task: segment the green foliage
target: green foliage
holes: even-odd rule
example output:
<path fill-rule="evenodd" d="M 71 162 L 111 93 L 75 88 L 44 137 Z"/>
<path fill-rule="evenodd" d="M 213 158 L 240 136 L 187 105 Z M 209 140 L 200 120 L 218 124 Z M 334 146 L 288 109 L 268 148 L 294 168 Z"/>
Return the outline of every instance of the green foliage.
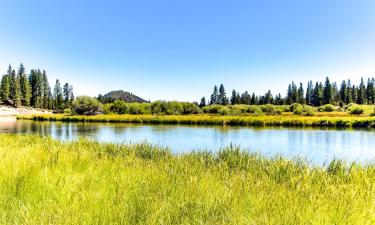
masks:
<path fill-rule="evenodd" d="M 110 112 L 111 112 L 119 114 L 128 114 L 129 112 L 129 107 L 125 102 L 120 100 L 116 100 L 115 102 L 111 104 L 110 108 Z"/>
<path fill-rule="evenodd" d="M 337 111 L 337 107 L 333 106 L 335 105 L 329 104 L 325 104 L 325 105 L 318 107 L 318 111 L 321 112 L 332 112 Z"/>
<path fill-rule="evenodd" d="M 375 178 L 374 165 L 363 166 L 335 160 L 324 167 L 311 167 L 303 161 L 290 161 L 282 157 L 269 158 L 234 147 L 227 147 L 215 152 L 204 151 L 174 155 L 166 148 L 154 146 L 146 143 L 132 144 L 105 144 L 82 139 L 72 142 L 60 142 L 46 137 L 17 135 L 1 135 L 0 150 L 2 157 L 0 168 L 0 198 L 1 224 L 371 224 L 375 223 L 373 182 Z"/>
<path fill-rule="evenodd" d="M 223 115 L 229 115 L 231 111 L 227 106 L 223 106 L 218 110 L 218 114 Z"/>
<path fill-rule="evenodd" d="M 355 115 L 359 115 L 364 113 L 364 109 L 361 107 L 357 105 L 353 105 L 348 108 L 349 113 Z"/>
<path fill-rule="evenodd" d="M 65 108 L 67 109 L 64 109 L 64 115 L 69 115 L 67 116 L 73 115 L 73 111 L 69 108 Z"/>
<path fill-rule="evenodd" d="M 100 114 L 104 111 L 102 109 L 102 105 L 97 99 L 87 96 L 79 96 L 72 102 L 73 110 L 74 114 L 83 115 L 95 115 Z"/>

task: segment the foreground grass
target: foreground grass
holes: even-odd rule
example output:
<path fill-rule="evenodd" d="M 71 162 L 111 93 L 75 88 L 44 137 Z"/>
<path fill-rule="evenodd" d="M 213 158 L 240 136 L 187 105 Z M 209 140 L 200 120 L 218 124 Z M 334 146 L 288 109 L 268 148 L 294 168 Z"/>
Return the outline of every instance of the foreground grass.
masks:
<path fill-rule="evenodd" d="M 162 116 L 154 115 L 108 115 L 86 116 L 66 116 L 61 114 L 41 115 L 28 115 L 18 116 L 18 119 L 25 119 L 42 121 L 44 120 L 59 121 L 82 122 L 125 122 L 138 123 L 161 124 L 179 124 L 212 125 L 229 125 L 252 126 L 297 126 L 301 127 L 305 126 L 322 127 L 354 127 L 375 128 L 375 117 L 363 116 L 343 116 L 336 113 L 332 115 L 326 113 L 319 116 L 312 116 L 312 117 L 287 114 L 275 116 L 274 115 L 258 116 L 224 116 L 201 114 L 203 115 L 166 115 Z"/>
<path fill-rule="evenodd" d="M 177 156 L 170 154 L 169 150 L 145 144 L 126 145 L 102 144 L 85 140 L 64 143 L 48 138 L 32 136 L 0 135 L 0 224 L 7 224 L 375 224 L 375 166 L 352 165 L 348 167 L 337 161 L 324 168 L 311 168 L 300 162 L 293 162 L 281 158 L 267 159 L 255 154 L 245 153 L 235 148 L 224 149 L 217 153 L 191 153 Z"/>

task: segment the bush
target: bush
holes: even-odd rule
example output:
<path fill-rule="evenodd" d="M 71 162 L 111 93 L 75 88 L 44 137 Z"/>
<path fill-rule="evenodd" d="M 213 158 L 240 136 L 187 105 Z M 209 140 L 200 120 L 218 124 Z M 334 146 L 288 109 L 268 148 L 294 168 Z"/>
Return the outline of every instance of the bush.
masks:
<path fill-rule="evenodd" d="M 375 108 L 374 108 L 372 114 L 371 112 L 370 116 L 375 116 Z"/>
<path fill-rule="evenodd" d="M 312 106 L 308 105 L 303 105 L 303 115 L 308 116 L 314 116 L 315 114 L 316 108 Z"/>
<path fill-rule="evenodd" d="M 355 115 L 359 115 L 364 113 L 364 109 L 361 107 L 357 105 L 353 105 L 348 108 L 349 114 Z"/>
<path fill-rule="evenodd" d="M 218 112 L 220 115 L 229 115 L 230 113 L 230 109 L 228 107 L 224 106 L 220 108 Z"/>
<path fill-rule="evenodd" d="M 294 104 L 290 105 L 290 111 L 297 115 L 301 115 L 303 112 L 303 106 L 301 104 L 297 103 L 292 103 Z"/>
<path fill-rule="evenodd" d="M 129 107 L 124 101 L 120 100 L 116 100 L 110 107 L 110 112 L 111 112 L 119 114 L 125 114 L 129 113 Z"/>
<path fill-rule="evenodd" d="M 73 113 L 73 111 L 69 108 L 65 109 L 64 110 L 64 114 L 67 115 L 72 115 Z"/>
<path fill-rule="evenodd" d="M 204 113 L 210 113 L 214 114 L 219 113 L 219 110 L 223 107 L 225 106 L 219 105 L 213 104 L 215 105 L 211 105 L 203 107 L 202 109 Z"/>
<path fill-rule="evenodd" d="M 334 105 L 330 104 L 325 104 L 325 105 L 318 107 L 318 111 L 321 112 L 331 112 L 336 111 L 336 107 Z"/>
<path fill-rule="evenodd" d="M 74 114 L 83 115 L 95 115 L 103 113 L 102 104 L 95 98 L 94 98 L 87 96 L 79 96 L 72 102 L 73 110 Z"/>
<path fill-rule="evenodd" d="M 129 114 L 137 115 L 142 114 L 151 114 L 151 104 L 149 103 L 128 103 L 129 109 Z"/>

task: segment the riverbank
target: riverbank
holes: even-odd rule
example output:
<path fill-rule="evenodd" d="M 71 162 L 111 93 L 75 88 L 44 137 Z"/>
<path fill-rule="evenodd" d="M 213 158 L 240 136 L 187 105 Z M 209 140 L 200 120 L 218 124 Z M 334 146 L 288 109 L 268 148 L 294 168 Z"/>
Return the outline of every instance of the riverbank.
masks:
<path fill-rule="evenodd" d="M 0 106 L 0 117 L 5 116 L 12 116 L 25 115 L 48 114 L 52 114 L 52 112 L 47 110 L 35 109 L 36 108 L 26 107 L 21 107 L 17 108 L 5 106 Z"/>
<path fill-rule="evenodd" d="M 256 154 L 242 152 L 236 148 L 228 148 L 216 153 L 192 153 L 175 156 L 166 149 L 143 143 L 128 145 L 102 144 L 86 140 L 71 142 L 61 142 L 48 138 L 26 135 L 8 135 L 0 134 L 0 154 L 2 159 L 0 165 L 0 209 L 2 213 L 0 223 L 5 224 L 197 224 L 331 224 L 375 224 L 375 211 L 374 192 L 375 166 L 346 165 L 340 162 L 334 162 L 324 168 L 307 167 L 304 163 L 291 161 L 281 158 L 268 159 Z"/>
<path fill-rule="evenodd" d="M 84 122 L 102 122 L 125 123 L 165 124 L 183 124 L 206 125 L 230 125 L 263 127 L 268 126 L 297 127 L 302 127 L 306 126 L 315 127 L 332 127 L 375 128 L 375 117 L 361 116 L 332 116 L 328 115 L 324 116 L 314 116 L 284 115 L 280 115 L 276 116 L 272 115 L 260 116 L 229 116 L 209 115 L 205 114 L 199 115 L 165 115 L 161 116 L 157 115 L 108 115 L 86 116 L 68 116 L 60 114 L 52 114 L 48 115 L 21 115 L 16 118 L 23 119 L 41 121 L 49 121 Z"/>

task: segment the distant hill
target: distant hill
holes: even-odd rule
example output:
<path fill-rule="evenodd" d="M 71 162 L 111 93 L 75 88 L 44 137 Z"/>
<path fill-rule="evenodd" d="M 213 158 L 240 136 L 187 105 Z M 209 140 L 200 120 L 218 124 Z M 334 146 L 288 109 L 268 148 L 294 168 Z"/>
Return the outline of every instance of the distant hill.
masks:
<path fill-rule="evenodd" d="M 120 90 L 116 91 L 112 91 L 104 95 L 99 95 L 97 99 L 103 103 L 109 103 L 113 102 L 117 100 L 122 100 L 126 102 L 137 102 L 141 103 L 144 102 L 148 102 L 140 97 L 128 92 Z"/>

